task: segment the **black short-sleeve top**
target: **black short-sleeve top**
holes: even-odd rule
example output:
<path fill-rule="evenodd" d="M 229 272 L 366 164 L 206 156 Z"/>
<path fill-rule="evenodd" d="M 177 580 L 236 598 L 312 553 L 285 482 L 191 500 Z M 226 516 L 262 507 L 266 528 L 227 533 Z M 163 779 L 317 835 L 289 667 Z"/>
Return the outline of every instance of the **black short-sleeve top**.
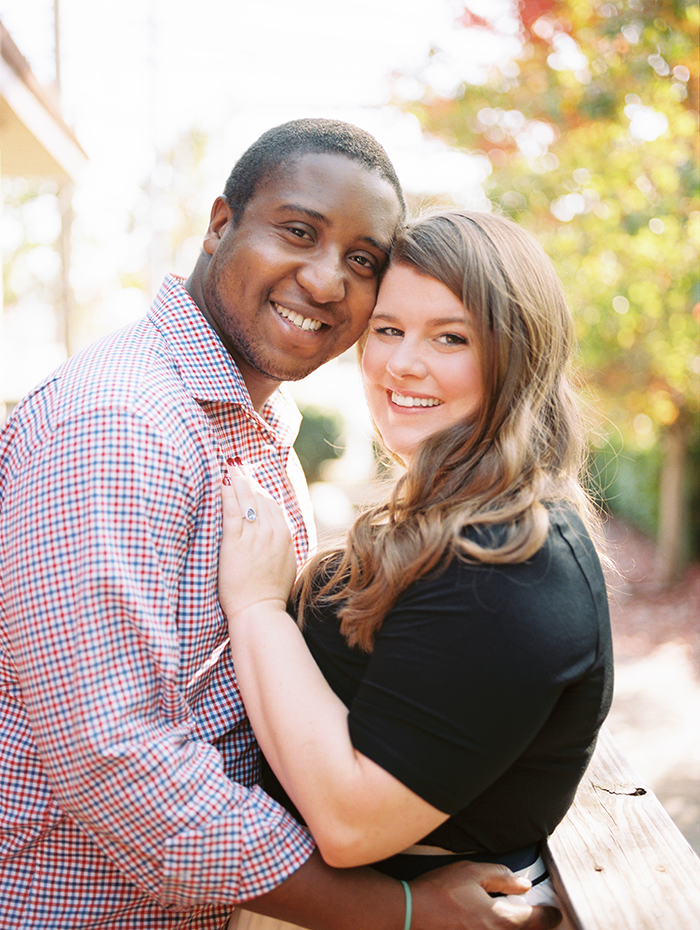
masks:
<path fill-rule="evenodd" d="M 613 661 L 606 589 L 600 562 L 583 523 L 569 508 L 550 509 L 550 531 L 543 547 L 527 562 L 506 565 L 472 564 L 454 558 L 446 570 L 411 583 L 384 620 L 371 655 L 347 646 L 332 609 L 312 609 L 303 634 L 328 683 L 348 707 L 352 745 L 450 818 L 421 842 L 462 853 L 501 853 L 539 842 L 552 832 L 568 808 L 590 758 L 598 729 L 608 711 L 612 695 Z"/>

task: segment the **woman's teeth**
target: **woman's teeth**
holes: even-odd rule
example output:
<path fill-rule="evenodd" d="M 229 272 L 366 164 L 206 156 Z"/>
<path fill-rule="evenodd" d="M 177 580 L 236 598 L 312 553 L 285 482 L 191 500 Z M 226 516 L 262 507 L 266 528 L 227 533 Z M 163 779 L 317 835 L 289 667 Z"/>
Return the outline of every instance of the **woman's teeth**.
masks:
<path fill-rule="evenodd" d="M 298 313 L 273 302 L 273 305 L 278 313 L 284 318 L 288 320 L 299 328 L 305 331 L 315 331 L 321 328 L 323 322 L 305 317 Z"/>
<path fill-rule="evenodd" d="M 433 398 L 422 398 L 406 396 L 391 392 L 391 398 L 392 402 L 399 406 L 406 407 L 431 407 L 439 405 L 442 403 L 439 399 Z"/>

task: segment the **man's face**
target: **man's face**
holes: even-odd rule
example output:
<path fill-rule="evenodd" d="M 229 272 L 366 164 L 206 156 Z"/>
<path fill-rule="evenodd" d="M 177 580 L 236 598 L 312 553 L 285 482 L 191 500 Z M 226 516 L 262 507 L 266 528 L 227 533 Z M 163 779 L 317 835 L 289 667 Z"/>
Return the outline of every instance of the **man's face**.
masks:
<path fill-rule="evenodd" d="M 254 402 L 265 399 L 278 382 L 301 379 L 326 361 L 344 352 L 363 332 L 376 301 L 378 284 L 401 212 L 397 194 L 387 180 L 342 155 L 306 154 L 261 185 L 249 202 L 239 223 L 235 226 L 229 206 L 219 197 L 214 206 L 203 250 L 212 257 L 202 285 L 205 312 L 239 366 Z"/>

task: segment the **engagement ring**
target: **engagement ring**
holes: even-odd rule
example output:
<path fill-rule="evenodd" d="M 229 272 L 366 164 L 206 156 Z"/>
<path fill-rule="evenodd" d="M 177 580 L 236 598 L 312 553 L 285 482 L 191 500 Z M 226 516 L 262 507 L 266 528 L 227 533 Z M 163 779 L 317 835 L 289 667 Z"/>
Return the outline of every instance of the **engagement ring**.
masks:
<path fill-rule="evenodd" d="M 244 519 L 250 522 L 254 522 L 257 518 L 257 511 L 251 507 L 247 509 L 244 515 Z"/>

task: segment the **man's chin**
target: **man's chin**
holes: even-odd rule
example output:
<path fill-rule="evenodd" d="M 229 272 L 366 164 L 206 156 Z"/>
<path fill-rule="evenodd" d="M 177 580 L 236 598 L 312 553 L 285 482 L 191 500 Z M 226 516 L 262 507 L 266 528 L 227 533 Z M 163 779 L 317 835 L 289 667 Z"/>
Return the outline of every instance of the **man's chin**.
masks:
<path fill-rule="evenodd" d="M 297 371 L 291 372 L 285 377 L 280 380 L 286 382 L 295 382 L 303 380 L 321 367 L 326 362 L 324 361 L 301 372 Z"/>
<path fill-rule="evenodd" d="M 247 367 L 252 369 L 260 378 L 268 381 L 280 383 L 301 381 L 319 368 L 334 356 L 330 356 L 329 359 L 324 359 L 320 361 L 309 362 L 305 365 L 296 365 L 292 366 L 278 365 L 272 363 L 252 364 L 248 360 Z"/>
<path fill-rule="evenodd" d="M 293 364 L 288 364 L 283 360 L 268 359 L 263 364 L 254 366 L 258 373 L 271 380 L 282 382 L 294 382 L 302 380 L 339 354 L 332 352 L 319 357 L 305 359 L 296 357 Z"/>

